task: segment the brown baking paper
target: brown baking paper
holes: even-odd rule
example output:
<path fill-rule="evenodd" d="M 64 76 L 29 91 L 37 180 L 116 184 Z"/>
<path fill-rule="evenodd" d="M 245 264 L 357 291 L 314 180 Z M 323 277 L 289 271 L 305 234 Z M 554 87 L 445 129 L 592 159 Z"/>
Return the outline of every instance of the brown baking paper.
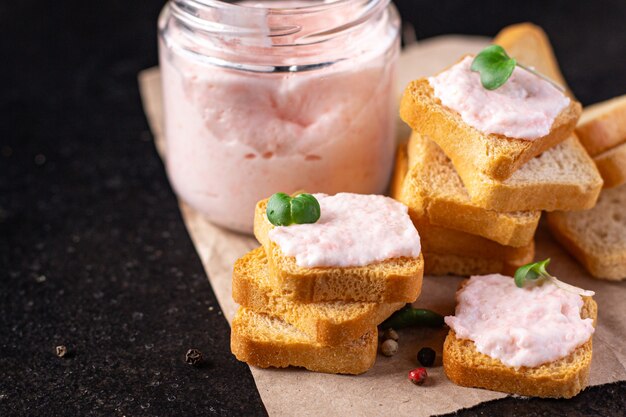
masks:
<path fill-rule="evenodd" d="M 505 394 L 456 386 L 445 377 L 441 364 L 441 350 L 446 330 L 410 329 L 400 331 L 399 353 L 391 358 L 379 356 L 374 367 L 362 376 L 333 375 L 310 372 L 300 369 L 262 369 L 250 367 L 258 389 L 270 416 L 392 415 L 401 416 L 427 416 L 451 412 L 486 401 L 504 397 Z M 552 258 L 551 272 L 572 284 L 595 291 L 599 310 L 598 326 L 594 338 L 594 352 L 590 378 L 592 386 L 626 379 L 626 345 L 622 339 L 626 334 L 626 283 L 613 283 L 592 279 L 581 266 L 558 246 L 540 225 L 536 239 L 537 252 L 536 259 Z M 230 323 L 237 307 L 231 297 L 231 280 L 232 266 L 235 260 L 259 244 L 253 238 L 234 233 L 213 225 L 184 203 L 179 203 L 184 220 L 224 314 Z M 445 36 L 421 42 L 405 50 L 401 59 L 399 79 L 402 87 L 411 79 L 431 74 L 456 61 L 462 54 L 480 50 L 488 41 L 484 38 Z M 144 106 L 160 155 L 165 158 L 162 130 L 161 87 L 158 67 L 141 72 L 139 82 Z M 454 310 L 454 294 L 461 278 L 451 277 L 425 277 L 421 296 L 414 305 L 432 309 L 442 314 L 452 314 Z M 408 371 L 416 367 L 416 353 L 423 346 L 433 347 L 438 353 L 438 365 L 428 369 L 429 379 L 426 385 L 418 387 L 406 380 Z"/>

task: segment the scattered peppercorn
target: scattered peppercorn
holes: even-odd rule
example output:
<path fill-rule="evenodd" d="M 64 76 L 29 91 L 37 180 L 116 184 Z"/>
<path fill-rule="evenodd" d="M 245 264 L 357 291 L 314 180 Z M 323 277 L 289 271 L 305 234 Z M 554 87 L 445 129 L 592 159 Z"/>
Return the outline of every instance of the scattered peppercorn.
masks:
<path fill-rule="evenodd" d="M 422 385 L 425 381 L 427 377 L 427 372 L 425 368 L 415 368 L 409 372 L 408 377 L 411 382 L 417 385 Z"/>
<path fill-rule="evenodd" d="M 387 339 L 382 343 L 381 348 L 381 353 L 385 356 L 390 357 L 396 354 L 398 350 L 398 344 L 395 340 L 391 339 Z"/>
<path fill-rule="evenodd" d="M 399 340 L 399 336 L 397 332 L 392 328 L 388 328 L 390 329 L 386 329 L 383 333 L 383 338 L 384 340 L 391 339 L 397 342 Z"/>
<path fill-rule="evenodd" d="M 202 361 L 202 354 L 199 350 L 195 349 L 189 349 L 186 353 L 185 358 L 185 362 L 190 365 L 195 366 L 199 365 Z"/>
<path fill-rule="evenodd" d="M 434 362 L 435 362 L 436 354 L 434 350 L 433 349 L 429 347 L 425 347 L 425 348 L 420 349 L 417 355 L 418 362 L 423 366 L 428 367 L 429 367 L 433 366 Z"/>
<path fill-rule="evenodd" d="M 58 345 L 60 346 L 56 346 L 55 351 L 57 356 L 61 358 L 65 357 L 67 354 L 67 347 L 64 345 Z"/>

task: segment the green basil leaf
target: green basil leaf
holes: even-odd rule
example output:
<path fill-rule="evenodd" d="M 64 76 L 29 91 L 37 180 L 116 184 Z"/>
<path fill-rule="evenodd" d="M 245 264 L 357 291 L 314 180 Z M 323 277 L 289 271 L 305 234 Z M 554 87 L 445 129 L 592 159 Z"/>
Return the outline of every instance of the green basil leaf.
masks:
<path fill-rule="evenodd" d="M 537 262 L 529 263 L 517 269 L 514 275 L 514 280 L 517 287 L 522 288 L 527 280 L 536 280 L 540 278 L 546 278 L 550 276 L 546 269 L 547 266 L 550 262 L 550 258 L 546 259 L 547 260 Z"/>
<path fill-rule="evenodd" d="M 311 194 L 301 193 L 291 200 L 291 215 L 294 222 L 300 224 L 314 223 L 318 221 L 321 215 L 321 209 L 319 203 L 315 197 Z"/>
<path fill-rule="evenodd" d="M 288 195 L 284 193 L 277 193 L 272 195 L 268 202 L 266 210 L 266 214 L 270 223 L 276 226 L 287 226 L 293 223 L 291 212 L 291 202 L 292 198 Z"/>
<path fill-rule="evenodd" d="M 481 51 L 474 59 L 471 66 L 471 70 L 480 73 L 481 84 L 488 90 L 494 90 L 502 86 L 510 78 L 517 63 L 515 59 L 511 58 L 501 46 L 497 45 L 490 45 Z"/>

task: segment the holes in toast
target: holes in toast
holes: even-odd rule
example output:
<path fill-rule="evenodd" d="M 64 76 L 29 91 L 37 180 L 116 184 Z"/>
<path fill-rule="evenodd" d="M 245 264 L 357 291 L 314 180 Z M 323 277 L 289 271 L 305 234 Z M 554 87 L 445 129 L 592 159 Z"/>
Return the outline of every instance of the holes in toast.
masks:
<path fill-rule="evenodd" d="M 612 215 L 612 219 L 616 222 L 621 223 L 624 218 L 621 213 L 613 213 Z"/>
<path fill-rule="evenodd" d="M 305 156 L 305 161 L 318 161 L 322 159 L 321 156 L 312 154 Z"/>
<path fill-rule="evenodd" d="M 245 155 L 245 159 L 251 160 L 249 159 L 255 159 L 256 157 L 256 155 L 252 153 L 249 153 Z"/>

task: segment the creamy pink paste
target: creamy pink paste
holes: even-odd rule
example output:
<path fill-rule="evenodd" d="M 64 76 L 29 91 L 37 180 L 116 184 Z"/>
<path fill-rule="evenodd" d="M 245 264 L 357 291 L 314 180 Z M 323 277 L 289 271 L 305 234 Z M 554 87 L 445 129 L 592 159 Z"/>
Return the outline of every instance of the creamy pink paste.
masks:
<path fill-rule="evenodd" d="M 407 206 L 390 198 L 379 195 L 365 195 L 346 193 L 340 193 L 333 196 L 322 194 L 314 194 L 321 206 L 321 216 L 317 223 L 275 227 L 269 233 L 269 238 L 278 245 L 285 255 L 295 257 L 298 266 L 309 267 L 334 266 L 338 267 L 363 266 L 393 258 L 404 257 L 419 257 L 421 250 L 420 237 L 409 217 Z"/>
<path fill-rule="evenodd" d="M 469 281 L 457 294 L 457 305 L 455 315 L 445 317 L 445 323 L 454 330 L 458 338 L 472 340 L 475 344 L 477 351 L 499 360 L 508 367 L 533 367 L 565 357 L 589 339 L 594 332 L 592 319 L 581 319 L 580 314 L 584 301 L 579 295 L 565 291 L 550 283 L 523 289 L 517 288 L 512 278 L 498 274 L 481 276 L 472 276 Z"/>
<path fill-rule="evenodd" d="M 440 99 L 443 105 L 459 113 L 464 122 L 484 133 L 499 134 L 513 138 L 533 140 L 548 134 L 555 119 L 561 111 L 569 105 L 570 99 L 548 82 L 526 70 L 516 67 L 508 81 L 498 89 L 489 91 L 482 86 L 479 73 L 470 70 L 473 57 L 467 56 L 458 63 L 434 77 L 427 78 L 436 97 Z"/>
<path fill-rule="evenodd" d="M 172 25 L 168 30 L 167 41 L 160 44 L 160 65 L 163 82 L 165 128 L 168 176 L 177 194 L 213 222 L 246 233 L 251 232 L 256 202 L 277 192 L 291 193 L 303 189 L 312 192 L 336 193 L 342 191 L 362 193 L 382 193 L 389 182 L 395 147 L 394 137 L 396 104 L 394 99 L 395 63 L 397 56 L 395 32 L 381 28 L 370 35 L 376 38 L 352 39 L 353 45 L 360 45 L 360 54 L 327 67 L 302 72 L 264 73 L 224 68 L 208 63 L 177 46 L 188 35 Z M 267 60 L 274 53 L 278 62 L 283 58 L 281 48 L 260 51 Z M 311 59 L 294 51 L 289 60 Z M 324 51 L 326 55 L 341 56 L 341 50 Z M 236 54 L 239 47 L 233 42 L 232 53 Z M 299 6 L 299 2 L 281 2 L 288 5 Z M 257 2 L 255 6 L 267 5 L 271 2 Z M 264 16 L 259 25 L 266 24 Z M 281 15 L 271 14 L 268 19 Z M 323 26 L 329 22 L 316 22 Z"/>

